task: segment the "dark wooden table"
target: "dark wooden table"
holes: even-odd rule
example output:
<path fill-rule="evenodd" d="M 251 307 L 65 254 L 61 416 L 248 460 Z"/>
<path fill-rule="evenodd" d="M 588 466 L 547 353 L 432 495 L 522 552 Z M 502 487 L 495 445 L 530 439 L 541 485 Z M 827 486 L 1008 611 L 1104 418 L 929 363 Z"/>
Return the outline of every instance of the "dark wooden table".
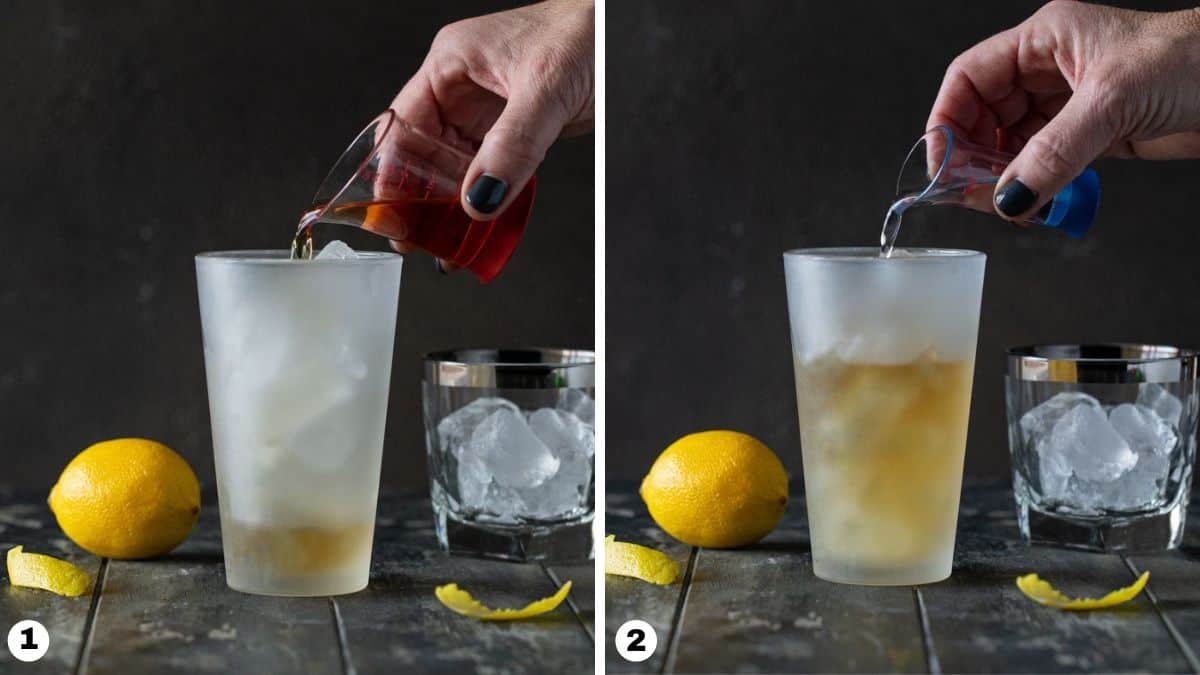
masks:
<path fill-rule="evenodd" d="M 231 673 L 537 673 L 592 673 L 594 669 L 593 611 L 594 567 L 591 563 L 568 566 L 527 565 L 446 556 L 437 548 L 429 502 L 425 497 L 384 494 L 379 505 L 370 586 L 357 594 L 319 598 L 277 598 L 247 595 L 230 590 L 225 584 L 215 498 L 207 498 L 198 525 L 185 543 L 166 557 L 149 561 L 111 561 L 86 554 L 69 542 L 55 523 L 42 497 L 0 488 L 0 554 L 14 545 L 72 560 L 97 579 L 92 595 L 66 599 L 40 590 L 12 587 L 0 563 L 0 638 L 19 620 L 32 617 L 45 625 L 50 635 L 50 649 L 40 662 L 18 663 L 0 642 L 0 673 Z M 528 621 L 491 623 L 462 617 L 443 607 L 434 596 L 435 586 L 454 581 L 490 607 L 519 607 L 534 599 L 551 595 L 566 579 L 575 582 L 568 600 L 553 613 Z"/>
<path fill-rule="evenodd" d="M 663 587 L 612 575 L 606 578 L 606 639 L 608 672 L 902 672 L 959 673 L 1147 672 L 1200 673 L 1200 513 L 1192 511 L 1185 545 L 1181 551 L 1154 555 L 1108 555 L 1025 545 L 1018 536 L 1011 490 L 1005 485 L 968 485 L 963 494 L 953 575 L 948 581 L 919 587 L 865 587 L 831 584 L 813 576 L 804 504 L 795 498 L 779 528 L 757 545 L 741 550 L 696 549 L 672 540 L 653 523 L 630 485 L 608 486 L 606 527 L 620 539 L 655 546 L 680 561 L 687 573 L 681 583 Z M 1097 596 L 1132 582 L 1143 569 L 1152 571 L 1148 591 L 1122 607 L 1086 613 L 1061 612 L 1029 602 L 1013 584 L 1017 576 L 1035 571 L 1069 595 Z M 651 660 L 638 664 L 626 662 L 616 652 L 612 638 L 623 621 L 637 618 L 649 622 L 658 634 L 658 648 Z"/>

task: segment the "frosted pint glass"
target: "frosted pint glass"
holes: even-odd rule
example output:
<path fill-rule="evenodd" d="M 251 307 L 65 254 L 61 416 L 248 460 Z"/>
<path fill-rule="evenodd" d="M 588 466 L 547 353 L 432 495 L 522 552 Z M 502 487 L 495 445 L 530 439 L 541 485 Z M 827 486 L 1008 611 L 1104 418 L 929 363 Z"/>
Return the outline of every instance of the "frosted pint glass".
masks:
<path fill-rule="evenodd" d="M 880 258 L 876 248 L 832 248 L 787 251 L 784 257 L 809 526 L 815 575 L 825 580 L 852 584 L 905 585 L 940 581 L 950 576 L 962 475 L 985 260 L 983 253 L 961 250 L 897 249 L 891 258 Z"/>
<path fill-rule="evenodd" d="M 289 260 L 287 251 L 244 251 L 198 254 L 196 262 L 226 577 L 229 587 L 249 593 L 297 596 L 319 596 L 355 592 L 368 583 L 402 261 L 394 254 L 361 252 L 356 259 L 307 261 Z"/>

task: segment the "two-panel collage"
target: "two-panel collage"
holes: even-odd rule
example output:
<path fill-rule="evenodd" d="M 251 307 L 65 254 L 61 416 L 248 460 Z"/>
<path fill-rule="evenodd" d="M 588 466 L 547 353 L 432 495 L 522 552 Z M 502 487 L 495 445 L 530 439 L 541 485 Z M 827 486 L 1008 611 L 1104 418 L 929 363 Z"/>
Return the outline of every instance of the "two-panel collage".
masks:
<path fill-rule="evenodd" d="M 1200 403 L 1200 209 L 1200 8 L 1195 1 L 830 2 L 822 0 L 213 0 L 2 0 L 0 7 L 0 579 L 0 675 L 300 674 L 597 675 L 612 673 L 1200 673 L 1200 499 L 1190 508 Z"/>

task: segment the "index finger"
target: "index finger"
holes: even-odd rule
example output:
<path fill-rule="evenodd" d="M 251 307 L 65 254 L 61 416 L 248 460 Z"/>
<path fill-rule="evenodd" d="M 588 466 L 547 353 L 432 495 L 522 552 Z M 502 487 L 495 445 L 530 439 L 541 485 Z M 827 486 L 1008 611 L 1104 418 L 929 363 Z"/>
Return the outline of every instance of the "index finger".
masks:
<path fill-rule="evenodd" d="M 946 72 L 926 125 L 927 130 L 945 124 L 958 136 L 981 145 L 995 146 L 995 130 L 1012 124 L 1021 119 L 1028 109 L 1028 99 L 1018 87 L 1019 73 L 1019 44 L 1016 29 L 1011 29 L 992 36 L 967 50 L 952 61 Z"/>
<path fill-rule="evenodd" d="M 400 118 L 437 137 L 444 131 L 438 102 L 430 80 L 426 73 L 426 68 L 424 64 L 397 94 L 390 106 Z"/>

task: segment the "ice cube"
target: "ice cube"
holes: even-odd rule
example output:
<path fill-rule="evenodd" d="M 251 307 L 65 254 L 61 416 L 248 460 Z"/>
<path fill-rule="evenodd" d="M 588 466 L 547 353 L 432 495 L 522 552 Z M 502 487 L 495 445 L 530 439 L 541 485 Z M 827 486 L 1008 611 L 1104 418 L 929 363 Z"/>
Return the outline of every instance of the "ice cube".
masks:
<path fill-rule="evenodd" d="M 473 453 L 465 453 L 458 463 L 457 476 L 460 503 L 466 510 L 475 512 L 475 517 L 496 522 L 517 523 L 517 516 L 525 509 L 519 493 L 515 490 L 497 484 L 490 469 L 483 458 Z"/>
<path fill-rule="evenodd" d="M 1135 403 L 1153 410 L 1161 418 L 1174 427 L 1178 429 L 1183 408 L 1182 402 L 1161 385 L 1154 383 L 1142 384 Z"/>
<path fill-rule="evenodd" d="M 542 519 L 566 518 L 576 514 L 586 505 L 592 478 L 594 451 L 594 428 L 572 413 L 543 407 L 529 415 L 530 429 L 551 449 L 559 463 L 558 471 L 538 487 L 520 491 L 525 506 L 524 514 L 530 517 Z"/>
<path fill-rule="evenodd" d="M 1151 453 L 1139 454 L 1135 467 L 1116 479 L 1106 482 L 1087 481 L 1076 478 L 1071 479 L 1064 501 L 1084 512 L 1094 514 L 1106 511 L 1135 511 L 1158 508 L 1164 503 L 1164 489 L 1168 477 L 1169 457 Z"/>
<path fill-rule="evenodd" d="M 520 409 L 513 403 L 505 399 L 496 397 L 485 397 L 476 399 L 446 416 L 438 422 L 437 430 L 441 451 L 450 453 L 459 458 L 462 450 L 479 424 L 496 410 L 505 409 L 518 414 Z"/>
<path fill-rule="evenodd" d="M 529 415 L 529 427 L 538 438 L 549 447 L 556 457 L 571 454 L 579 454 L 585 457 L 592 457 L 594 453 L 594 429 L 590 424 L 586 424 L 574 414 L 565 411 L 547 408 L 542 408 Z"/>
<path fill-rule="evenodd" d="M 595 426 L 595 403 L 592 397 L 579 389 L 566 389 L 560 394 L 557 408 L 571 413 L 587 424 Z"/>
<path fill-rule="evenodd" d="M 846 363 L 901 365 L 907 364 L 919 359 L 934 347 L 928 339 L 913 339 L 917 333 L 913 332 L 903 339 L 897 333 L 863 333 L 849 337 L 838 344 L 836 348 L 837 358 Z"/>
<path fill-rule="evenodd" d="M 313 259 L 317 261 L 338 260 L 346 260 L 357 259 L 358 255 L 350 246 L 339 240 L 334 240 L 325 245 Z"/>
<path fill-rule="evenodd" d="M 1169 456 L 1156 453 L 1139 453 L 1137 464 L 1131 471 L 1106 486 L 1104 490 L 1104 506 L 1109 509 L 1124 510 L 1132 510 L 1158 507 L 1162 504 L 1163 492 L 1169 474 Z"/>
<path fill-rule="evenodd" d="M 1048 499 L 1059 501 L 1065 501 L 1067 494 L 1067 484 L 1072 475 L 1072 470 L 1065 456 L 1055 451 L 1050 446 L 1048 438 L 1043 438 L 1036 446 L 1038 458 L 1038 476 L 1039 492 Z"/>
<path fill-rule="evenodd" d="M 458 495 L 460 503 L 468 509 L 480 510 L 484 508 L 487 491 L 492 479 L 491 475 L 481 457 L 468 453 L 460 457 L 457 463 L 456 477 L 458 486 Z"/>
<path fill-rule="evenodd" d="M 1125 403 L 1117 406 L 1109 413 L 1109 420 L 1113 427 L 1126 441 L 1132 450 L 1139 455 L 1151 454 L 1164 456 L 1169 455 L 1176 445 L 1177 437 L 1172 425 L 1162 418 L 1152 409 L 1141 405 Z"/>
<path fill-rule="evenodd" d="M 499 486 L 520 489 L 537 487 L 558 471 L 560 462 L 546 445 L 532 431 L 521 412 L 502 407 L 493 412 L 475 427 L 470 439 L 461 451 L 461 455 L 473 454 L 480 458 L 488 471 Z"/>
<path fill-rule="evenodd" d="M 1138 457 L 1130 448 L 1128 444 L 1114 428 L 1100 407 L 1084 404 L 1073 407 L 1056 422 L 1049 436 L 1038 447 L 1040 463 L 1055 466 L 1069 466 L 1073 474 L 1083 480 L 1105 482 L 1114 480 L 1134 467 Z"/>
<path fill-rule="evenodd" d="M 523 515 L 544 520 L 561 519 L 578 515 L 587 505 L 592 478 L 592 458 L 577 448 L 563 453 L 559 458 L 560 465 L 558 471 L 538 487 L 520 491 L 523 504 Z"/>
<path fill-rule="evenodd" d="M 1100 410 L 1101 406 L 1097 399 L 1083 392 L 1071 391 L 1057 394 L 1028 411 L 1020 418 L 1019 423 L 1025 442 L 1031 445 L 1038 443 L 1052 432 L 1054 426 L 1064 415 L 1080 405 L 1085 405 Z"/>
<path fill-rule="evenodd" d="M 816 421 L 813 437 L 814 445 L 830 447 L 873 447 L 873 443 L 879 442 L 878 437 L 902 426 L 927 385 L 923 378 L 915 375 L 911 369 L 848 368 L 834 376 L 839 378 L 839 385 L 834 396 L 829 396 L 829 402 Z"/>

